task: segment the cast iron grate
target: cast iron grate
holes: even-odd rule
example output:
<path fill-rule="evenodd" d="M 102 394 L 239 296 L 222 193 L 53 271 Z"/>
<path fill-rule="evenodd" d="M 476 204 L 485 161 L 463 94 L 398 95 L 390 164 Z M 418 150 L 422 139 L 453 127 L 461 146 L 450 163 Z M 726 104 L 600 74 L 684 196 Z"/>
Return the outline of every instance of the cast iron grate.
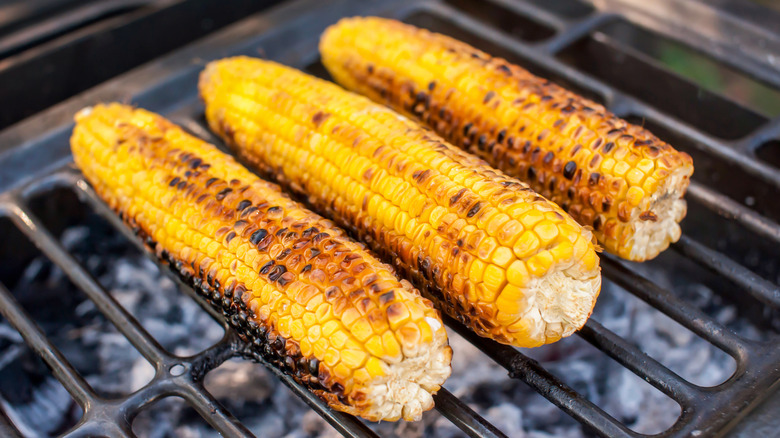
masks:
<path fill-rule="evenodd" d="M 715 95 L 710 98 L 723 110 L 733 110 L 735 119 L 749 125 L 737 140 L 726 140 L 715 135 L 723 128 L 658 109 L 664 106 L 626 83 L 600 82 L 600 71 L 581 72 L 582 61 L 566 49 L 576 46 L 605 55 L 598 60 L 607 64 L 619 43 L 598 30 L 619 18 L 615 13 L 580 7 L 576 17 L 555 14 L 555 10 L 520 1 L 493 0 L 476 14 L 473 2 L 462 0 L 407 2 L 341 0 L 324 6 L 312 0 L 298 0 L 267 13 L 255 15 L 206 40 L 146 66 L 0 134 L 0 217 L 7 217 L 81 290 L 155 368 L 153 381 L 127 397 L 109 400 L 97 395 L 39 329 L 5 287 L 0 284 L 0 314 L 19 331 L 27 344 L 41 357 L 84 411 L 83 419 L 64 436 L 132 436 L 131 423 L 137 413 L 155 401 L 172 394 L 183 398 L 218 431 L 226 436 L 253 436 L 203 388 L 204 375 L 231 357 L 246 357 L 263 362 L 229 328 L 221 342 L 194 357 L 175 357 L 160 346 L 68 252 L 29 207 L 30 200 L 63 188 L 74 191 L 79 197 L 135 242 L 121 222 L 101 203 L 78 172 L 69 167 L 68 141 L 72 114 L 82 106 L 102 100 L 127 100 L 168 116 L 193 133 L 218 144 L 204 125 L 201 107 L 195 95 L 196 77 L 204 61 L 234 54 L 262 55 L 322 75 L 316 53 L 317 37 L 324 28 L 342 16 L 371 14 L 391 16 L 456 36 L 598 99 L 619 115 L 646 119 L 674 137 L 676 144 L 716 172 L 730 171 L 729 181 L 713 180 L 711 171 L 696 177 L 688 193 L 692 217 L 714 223 L 705 233 L 690 225 L 673 250 L 733 285 L 740 299 L 754 301 L 772 316 L 780 306 L 780 289 L 770 275 L 777 266 L 771 263 L 767 271 L 745 268 L 738 246 L 726 256 L 712 233 L 736 233 L 737 240 L 746 240 L 770 261 L 779 259 L 780 227 L 773 200 L 763 198 L 780 190 L 780 171 L 756 159 L 755 151 L 770 140 L 780 138 L 780 118 L 775 114 L 767 116 Z M 780 380 L 778 336 L 769 328 L 764 341 L 744 339 L 697 308 L 610 256 L 601 256 L 604 276 L 733 357 L 737 363 L 735 373 L 721 385 L 705 388 L 690 383 L 593 319 L 577 334 L 678 403 L 682 410 L 677 422 L 659 436 L 713 435 L 729 426 L 778 385 Z M 602 436 L 642 436 L 615 419 L 518 350 L 478 337 L 451 319 L 447 324 L 506 369 L 511 377 L 522 380 L 590 430 Z M 436 397 L 436 409 L 470 436 L 500 437 L 505 435 L 444 388 Z M 360 420 L 328 409 L 321 401 L 273 367 L 268 368 L 345 437 L 377 436 Z M 630 57 L 635 74 L 663 73 L 662 80 L 683 94 L 690 84 L 652 60 L 627 48 L 621 56 Z M 771 75 L 746 61 L 744 72 L 780 89 L 780 74 Z M 514 14 L 537 24 L 527 33 L 515 33 L 504 16 Z M 4 415 L 0 415 L 0 430 L 18 434 Z M 681 32 L 677 39 L 696 47 L 696 40 Z M 221 321 L 188 287 L 181 287 Z M 557 7 L 575 0 L 550 2 Z"/>

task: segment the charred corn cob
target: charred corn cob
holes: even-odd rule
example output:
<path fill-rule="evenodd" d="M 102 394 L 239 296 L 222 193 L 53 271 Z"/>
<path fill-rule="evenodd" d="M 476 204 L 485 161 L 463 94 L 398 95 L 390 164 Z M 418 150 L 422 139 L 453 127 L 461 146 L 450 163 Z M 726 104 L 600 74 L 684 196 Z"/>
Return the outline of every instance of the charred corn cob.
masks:
<path fill-rule="evenodd" d="M 200 77 L 200 93 L 206 104 L 206 116 L 211 128 L 225 139 L 244 159 L 294 191 L 307 196 L 311 204 L 368 243 L 377 252 L 390 260 L 448 313 L 471 327 L 480 335 L 518 346 L 535 346 L 560 339 L 582 326 L 593 308 L 600 285 L 600 269 L 590 234 L 558 207 L 530 190 L 526 185 L 487 166 L 485 162 L 454 147 L 430 131 L 380 105 L 328 83 L 275 63 L 249 58 L 234 58 L 210 63 Z"/>
<path fill-rule="evenodd" d="M 156 114 L 117 104 L 85 109 L 78 114 L 71 144 L 75 161 L 97 192 L 156 253 L 227 316 L 232 325 L 262 351 L 263 355 L 329 403 L 333 408 L 372 420 L 419 419 L 423 411 L 433 407 L 432 397 L 449 374 L 451 353 L 439 314 L 406 280 L 398 281 L 390 266 L 381 263 L 334 225 L 283 195 L 277 186 L 259 179 L 224 153 L 190 135 Z"/>
<path fill-rule="evenodd" d="M 557 203 L 581 224 L 592 228 L 599 242 L 610 252 L 630 260 L 641 261 L 653 258 L 681 236 L 679 223 L 686 214 L 686 204 L 683 198 L 693 171 L 692 159 L 686 154 L 678 152 L 643 128 L 629 124 L 610 113 L 602 106 L 572 93 L 500 58 L 496 58 L 451 38 L 390 20 L 377 18 L 349 18 L 327 29 L 320 42 L 322 62 L 338 83 L 421 121 L 455 144 L 483 158 L 494 166 L 528 183 L 537 192 Z"/>

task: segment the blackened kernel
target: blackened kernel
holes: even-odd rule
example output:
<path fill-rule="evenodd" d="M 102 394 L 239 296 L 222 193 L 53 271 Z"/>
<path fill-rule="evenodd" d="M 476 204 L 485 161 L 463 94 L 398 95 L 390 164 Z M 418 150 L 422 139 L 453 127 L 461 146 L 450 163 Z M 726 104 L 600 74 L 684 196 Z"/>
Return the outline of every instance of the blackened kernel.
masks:
<path fill-rule="evenodd" d="M 252 204 L 250 200 L 245 199 L 241 201 L 240 201 L 236 209 L 238 211 L 242 211 L 247 208 Z"/>
<path fill-rule="evenodd" d="M 269 280 L 273 281 L 277 281 L 286 271 L 287 273 L 286 267 L 282 265 L 277 265 L 268 275 Z"/>
<path fill-rule="evenodd" d="M 470 123 L 466 123 L 463 127 L 463 136 L 468 136 L 470 131 L 472 127 L 472 124 Z"/>
<path fill-rule="evenodd" d="M 466 188 L 463 188 L 460 190 L 454 195 L 450 198 L 449 205 L 451 206 L 455 204 L 462 196 L 467 190 Z"/>
<path fill-rule="evenodd" d="M 467 214 L 467 217 L 470 218 L 474 216 L 478 213 L 482 206 L 480 202 L 477 202 L 469 211 Z"/>
<path fill-rule="evenodd" d="M 301 273 L 305 273 L 311 270 L 312 269 L 312 265 L 311 264 L 307 264 L 301 271 Z"/>
<path fill-rule="evenodd" d="M 497 94 L 492 90 L 487 93 L 486 94 L 483 100 L 483 104 L 486 104 Z"/>
<path fill-rule="evenodd" d="M 554 157 L 554 153 L 550 151 L 544 156 L 543 161 L 544 164 L 549 164 L 553 161 Z"/>
<path fill-rule="evenodd" d="M 484 148 L 487 142 L 487 136 L 484 134 L 482 134 L 478 139 L 478 145 L 480 149 Z"/>
<path fill-rule="evenodd" d="M 504 140 L 506 135 L 506 129 L 502 129 L 497 135 L 496 141 L 501 144 Z"/>
<path fill-rule="evenodd" d="M 230 243 L 230 242 L 234 237 L 235 239 L 236 233 L 233 231 L 232 231 L 228 233 L 225 239 L 226 243 Z"/>
<path fill-rule="evenodd" d="M 175 177 L 170 181 L 169 186 L 171 187 L 175 186 L 182 180 L 178 177 Z"/>
<path fill-rule="evenodd" d="M 563 171 L 563 176 L 567 179 L 571 180 L 572 179 L 577 168 L 576 164 L 574 161 L 570 161 L 565 164 Z"/>
<path fill-rule="evenodd" d="M 272 213 L 279 212 L 282 210 L 281 207 L 277 206 L 272 206 L 274 207 L 270 207 L 267 211 L 268 213 Z"/>
<path fill-rule="evenodd" d="M 227 195 L 233 191 L 233 189 L 231 188 L 225 188 L 216 194 L 215 198 L 219 201 L 222 201 Z"/>
<path fill-rule="evenodd" d="M 279 261 L 283 260 L 290 255 L 292 251 L 290 248 L 285 248 L 276 258 L 276 260 Z"/>
<path fill-rule="evenodd" d="M 201 165 L 202 161 L 200 158 L 195 158 L 190 161 L 189 165 L 191 169 L 196 169 Z"/>
<path fill-rule="evenodd" d="M 255 206 L 253 206 L 248 208 L 247 208 L 242 211 L 240 217 L 244 218 L 255 212 L 259 210 L 259 208 Z"/>
<path fill-rule="evenodd" d="M 257 245 L 260 241 L 268 235 L 268 234 L 267 230 L 263 229 L 262 229 L 255 231 L 250 237 L 250 241 L 253 245 Z"/>
<path fill-rule="evenodd" d="M 590 174 L 588 180 L 588 184 L 589 186 L 593 186 L 597 185 L 600 178 L 600 174 L 595 172 Z"/>
<path fill-rule="evenodd" d="M 207 188 L 211 185 L 218 181 L 220 179 L 216 178 L 211 178 L 206 182 L 205 187 Z"/>
<path fill-rule="evenodd" d="M 534 180 L 536 176 L 536 172 L 534 168 L 535 167 L 529 166 L 527 173 L 527 175 L 530 180 Z"/>
<path fill-rule="evenodd" d="M 187 185 L 188 184 L 184 181 L 180 181 L 177 185 L 177 187 L 179 190 L 183 190 Z"/>
<path fill-rule="evenodd" d="M 263 265 L 259 271 L 260 274 L 263 275 L 268 274 L 268 272 L 272 269 L 274 265 L 274 261 L 272 260 Z"/>
<path fill-rule="evenodd" d="M 311 358 L 308 363 L 308 366 L 309 372 L 312 376 L 317 377 L 319 373 L 319 360 L 316 358 Z"/>
<path fill-rule="evenodd" d="M 609 153 L 615 146 L 615 143 L 613 142 L 609 142 L 604 146 L 603 150 L 605 153 Z"/>
<path fill-rule="evenodd" d="M 429 91 L 433 91 L 434 90 L 436 86 L 436 82 L 434 81 L 430 81 L 428 85 L 428 89 Z"/>
<path fill-rule="evenodd" d="M 302 236 L 302 237 L 306 238 L 310 236 L 319 232 L 319 230 L 315 227 L 311 227 L 303 231 Z"/>

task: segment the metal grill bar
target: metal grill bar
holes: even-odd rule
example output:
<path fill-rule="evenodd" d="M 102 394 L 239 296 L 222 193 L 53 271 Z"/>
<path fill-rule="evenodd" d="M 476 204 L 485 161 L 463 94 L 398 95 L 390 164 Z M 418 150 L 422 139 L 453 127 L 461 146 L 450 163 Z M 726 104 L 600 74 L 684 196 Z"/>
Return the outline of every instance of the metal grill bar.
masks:
<path fill-rule="evenodd" d="M 672 246 L 679 253 L 731 281 L 760 301 L 775 308 L 780 308 L 780 287 L 764 279 L 720 253 L 710 249 L 686 236 L 681 236 L 680 240 Z"/>
<path fill-rule="evenodd" d="M 17 225 L 44 254 L 48 258 L 64 271 L 69 279 L 91 299 L 105 316 L 116 325 L 118 329 L 143 356 L 157 368 L 168 366 L 171 361 L 170 356 L 165 353 L 160 345 L 144 330 L 139 328 L 138 322 L 119 305 L 107 292 L 80 264 L 74 257 L 69 254 L 41 223 L 39 219 L 26 208 L 23 203 L 16 201 L 12 219 Z"/>
<path fill-rule="evenodd" d="M 717 193 L 693 181 L 690 186 L 688 192 L 689 199 L 701 204 L 710 210 L 728 219 L 734 220 L 747 229 L 760 236 L 771 240 L 780 243 L 780 225 L 775 222 L 760 215 L 725 196 Z"/>
<path fill-rule="evenodd" d="M 484 437 L 501 438 L 507 438 L 507 436 L 490 423 L 485 420 L 445 388 L 441 388 L 438 393 L 434 395 L 435 407 L 440 413 L 451 421 L 469 436 L 476 438 Z"/>
<path fill-rule="evenodd" d="M 620 263 L 608 256 L 602 256 L 602 271 L 605 276 L 618 285 L 659 310 L 683 326 L 717 346 L 737 359 L 745 352 L 740 338 L 722 325 L 693 306 L 681 300 L 667 290 L 631 271 Z"/>
<path fill-rule="evenodd" d="M 623 436 L 638 436 L 634 432 L 585 398 L 541 366 L 538 362 L 524 355 L 514 348 L 479 336 L 465 326 L 447 316 L 443 316 L 446 325 L 453 329 L 460 335 L 475 345 L 485 354 L 508 371 L 510 377 L 520 379 L 568 414 L 602 436 L 616 437 Z"/>
<path fill-rule="evenodd" d="M 133 96 L 148 108 L 165 113 L 165 108 L 177 108 L 171 118 L 193 133 L 214 143 L 215 139 L 200 119 L 201 110 L 193 94 L 199 67 L 190 65 L 193 55 L 205 59 L 236 54 L 255 54 L 260 50 L 285 63 L 301 67 L 315 58 L 316 38 L 323 27 L 340 17 L 339 6 L 351 14 L 378 14 L 403 19 L 417 13 L 430 14 L 505 51 L 512 62 L 534 66 L 600 98 L 618 115 L 644 117 L 712 156 L 718 157 L 772 187 L 780 189 L 780 172 L 754 158 L 754 147 L 780 134 L 780 118 L 771 121 L 742 140 L 725 142 L 697 129 L 560 61 L 554 55 L 619 16 L 600 11 L 578 20 L 565 20 L 522 0 L 490 0 L 494 3 L 558 31 L 552 38 L 528 45 L 458 10 L 457 2 L 442 3 L 437 0 L 391 4 L 339 0 L 333 5 L 320 5 L 312 0 L 300 0 L 266 16 L 251 19 L 165 61 L 131 76 Z M 659 436 L 689 436 L 695 429 L 706 435 L 716 432 L 747 409 L 752 400 L 780 380 L 779 355 L 774 345 L 777 335 L 764 342 L 746 341 L 698 309 L 609 256 L 601 257 L 604 276 L 735 358 L 738 369 L 730 379 L 715 388 L 698 388 L 641 351 L 636 346 L 591 319 L 578 335 L 679 403 L 683 411 L 675 424 Z M 176 358 L 164 351 L 53 238 L 23 206 L 29 196 L 44 194 L 56 186 L 70 187 L 90 206 L 138 245 L 142 246 L 100 200 L 77 173 L 68 171 L 36 180 L 10 194 L 5 205 L 12 219 L 98 306 L 100 310 L 126 334 L 140 331 L 141 344 L 147 345 L 144 357 L 159 355 L 156 377 L 145 387 L 115 404 L 97 398 L 70 437 L 106 434 L 99 424 L 110 424 L 116 434 L 132 434 L 127 425 L 140 409 L 169 394 L 182 396 L 223 435 L 252 436 L 203 389 L 202 379 L 209 371 L 234 355 L 263 361 L 229 329 L 220 343 L 191 358 Z M 513 348 L 481 338 L 448 317 L 444 322 L 507 370 L 511 377 L 520 379 L 600 436 L 640 436 L 572 389 L 532 359 Z M 730 281 L 765 304 L 777 307 L 779 287 L 686 235 L 674 247 L 678 253 Z M 687 194 L 692 203 L 737 223 L 750 233 L 780 244 L 780 224 L 695 181 Z M 54 375 L 66 385 L 78 385 L 80 378 L 25 315 L 5 289 L 0 289 L 0 310 L 36 350 L 65 370 Z M 470 436 L 505 436 L 445 389 L 435 397 L 437 410 Z M 329 409 L 317 397 L 272 366 L 270 370 L 340 432 L 350 437 L 377 436 L 363 422 Z M 127 98 L 109 84 L 93 94 L 102 100 Z M 64 126 L 81 103 L 77 102 L 58 111 L 58 123 Z M 182 364 L 188 372 L 178 377 L 169 374 L 172 364 Z M 183 288 L 206 309 L 216 313 L 191 290 Z M 80 102 L 91 102 L 96 99 L 87 95 Z M 38 132 L 28 126 L 18 132 Z M 258 27 L 267 32 L 257 37 Z M 18 155 L 11 162 L 20 163 Z"/>
<path fill-rule="evenodd" d="M 67 361 L 61 353 L 54 347 L 21 307 L 11 294 L 4 286 L 0 285 L 0 314 L 20 333 L 27 344 L 35 353 L 41 357 L 52 370 L 54 375 L 63 385 L 73 398 L 82 408 L 91 402 L 95 400 L 96 396 L 87 383 Z"/>
<path fill-rule="evenodd" d="M 627 368 L 667 395 L 677 401 L 686 403 L 692 400 L 697 394 L 694 386 L 666 367 L 640 350 L 635 346 L 606 328 L 598 322 L 591 318 L 577 334 L 597 348 L 603 351 L 619 363 Z"/>

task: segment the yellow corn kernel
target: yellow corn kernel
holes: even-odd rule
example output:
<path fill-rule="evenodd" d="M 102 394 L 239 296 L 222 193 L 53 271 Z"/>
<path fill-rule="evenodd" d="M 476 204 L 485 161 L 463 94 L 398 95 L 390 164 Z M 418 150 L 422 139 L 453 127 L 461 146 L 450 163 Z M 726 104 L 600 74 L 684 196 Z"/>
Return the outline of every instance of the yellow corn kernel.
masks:
<path fill-rule="evenodd" d="M 529 282 L 531 278 L 525 263 L 519 260 L 516 260 L 511 264 L 507 270 L 507 280 L 512 284 L 516 286 L 525 286 Z"/>
<path fill-rule="evenodd" d="M 341 353 L 341 363 L 345 365 L 351 369 L 355 369 L 363 365 L 369 356 L 365 352 L 358 350 L 346 350 Z"/>
<path fill-rule="evenodd" d="M 525 231 L 515 243 L 513 250 L 515 255 L 519 258 L 523 259 L 536 252 L 541 247 L 541 240 L 531 231 Z"/>
<path fill-rule="evenodd" d="M 485 270 L 483 280 L 487 287 L 494 290 L 499 290 L 506 280 L 505 270 L 495 265 L 489 264 Z"/>

